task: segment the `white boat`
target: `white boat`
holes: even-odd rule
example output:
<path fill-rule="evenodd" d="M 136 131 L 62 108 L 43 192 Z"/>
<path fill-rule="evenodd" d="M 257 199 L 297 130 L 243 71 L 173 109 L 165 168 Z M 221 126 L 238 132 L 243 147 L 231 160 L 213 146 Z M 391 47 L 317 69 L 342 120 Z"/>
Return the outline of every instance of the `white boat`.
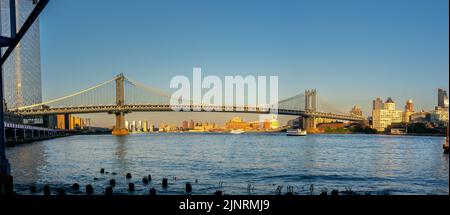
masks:
<path fill-rule="evenodd" d="M 236 129 L 238 130 L 231 130 L 230 133 L 233 134 L 240 134 L 245 133 L 245 131 L 241 129 Z"/>
<path fill-rule="evenodd" d="M 288 130 L 287 131 L 287 136 L 306 136 L 307 133 L 306 130 L 298 129 L 290 129 Z"/>

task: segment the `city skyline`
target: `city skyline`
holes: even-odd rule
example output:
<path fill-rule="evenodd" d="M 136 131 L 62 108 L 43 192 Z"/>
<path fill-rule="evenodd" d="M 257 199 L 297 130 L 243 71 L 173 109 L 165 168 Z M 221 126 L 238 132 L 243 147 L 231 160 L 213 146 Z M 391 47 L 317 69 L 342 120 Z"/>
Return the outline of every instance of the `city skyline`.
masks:
<path fill-rule="evenodd" d="M 193 67 L 200 66 L 206 75 L 279 75 L 280 98 L 307 89 L 316 88 L 323 99 L 331 102 L 347 113 L 354 105 L 359 105 L 365 115 L 369 115 L 372 99 L 378 97 L 392 97 L 399 102 L 405 102 L 409 99 L 414 100 L 417 109 L 432 109 L 435 105 L 434 93 L 437 88 L 448 89 L 448 20 L 443 18 L 448 16 L 448 1 L 443 1 L 428 5 L 426 1 L 411 1 L 357 2 L 353 1 L 327 2 L 327 5 L 308 2 L 287 1 L 283 4 L 229 1 L 214 5 L 206 1 L 180 2 L 176 4 L 157 2 L 137 1 L 132 4 L 120 4 L 116 2 L 89 2 L 90 7 L 86 8 L 81 2 L 60 1 L 51 3 L 41 16 L 44 100 L 64 95 L 90 86 L 121 72 L 156 88 L 169 90 L 170 79 L 177 75 L 189 75 Z M 89 35 L 90 39 L 82 44 L 77 39 Z M 254 6 L 254 13 L 250 15 L 245 12 Z M 127 26 L 118 31 L 117 25 Z M 167 15 L 159 11 L 170 11 Z M 125 14 L 119 17 L 113 14 Z"/>
<path fill-rule="evenodd" d="M 239 117 L 249 121 L 255 121 L 259 120 L 259 114 L 243 113 L 198 112 L 140 112 L 136 113 L 131 113 L 127 114 L 127 121 L 138 121 L 143 119 L 151 121 L 153 124 L 158 125 L 159 123 L 178 124 L 183 121 L 182 119 L 187 119 L 202 122 L 213 122 L 219 124 L 225 124 L 230 118 Z M 385 101 L 390 100 L 396 102 L 398 111 L 405 110 L 414 110 L 411 112 L 429 112 L 434 110 L 439 107 L 442 108 L 448 108 L 448 106 L 444 107 L 439 106 L 439 101 L 447 101 L 448 105 L 448 96 L 442 99 L 439 95 L 443 95 L 446 90 L 436 89 L 435 96 L 435 104 L 432 109 L 425 109 L 417 108 L 414 100 L 410 99 L 404 101 L 399 101 L 392 97 L 377 97 L 372 99 L 370 111 L 366 112 L 362 111 L 362 115 L 369 118 L 373 116 L 373 110 L 382 108 Z M 92 119 L 94 125 L 112 128 L 114 121 L 110 114 L 104 114 L 75 114 L 79 117 Z M 277 115 L 281 125 L 285 125 L 288 121 L 296 118 L 295 116 Z M 346 112 L 353 114 L 360 115 L 361 111 L 359 105 L 355 105 Z M 442 91 L 442 94 L 438 93 Z"/>

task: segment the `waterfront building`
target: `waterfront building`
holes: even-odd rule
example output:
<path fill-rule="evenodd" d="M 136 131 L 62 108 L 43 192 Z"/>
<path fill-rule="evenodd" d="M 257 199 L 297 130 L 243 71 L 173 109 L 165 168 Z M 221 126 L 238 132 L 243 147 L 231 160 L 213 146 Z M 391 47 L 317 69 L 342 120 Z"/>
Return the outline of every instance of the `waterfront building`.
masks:
<path fill-rule="evenodd" d="M 258 122 L 250 122 L 250 128 L 256 130 L 260 128 L 260 123 Z"/>
<path fill-rule="evenodd" d="M 276 119 L 272 118 L 270 122 L 270 129 L 278 129 L 279 127 L 279 121 Z"/>
<path fill-rule="evenodd" d="M 270 120 L 266 119 L 265 119 L 263 123 L 263 128 L 266 130 L 270 129 Z"/>
<path fill-rule="evenodd" d="M 66 129 L 65 120 L 65 115 L 61 114 L 56 116 L 57 120 L 57 129 Z"/>
<path fill-rule="evenodd" d="M 410 123 L 425 123 L 430 121 L 430 113 L 426 112 L 422 110 L 423 111 L 413 113 L 410 117 Z"/>
<path fill-rule="evenodd" d="M 413 102 L 410 98 L 406 103 L 404 112 L 403 113 L 402 118 L 402 122 L 405 123 L 409 123 L 411 119 L 410 119 L 412 114 L 414 113 Z"/>
<path fill-rule="evenodd" d="M 398 123 L 402 122 L 403 111 L 399 110 L 396 110 L 395 102 L 391 99 L 393 98 L 388 98 L 386 102 L 384 103 L 383 104 L 381 109 L 375 109 L 372 112 L 373 128 L 379 131 L 384 131 L 393 123 Z M 378 108 L 379 107 L 374 105 L 374 108 Z"/>
<path fill-rule="evenodd" d="M 74 116 L 70 116 L 69 119 L 70 119 L 69 124 L 69 130 L 76 130 L 83 129 L 84 125 L 83 124 L 83 120 L 79 117 Z"/>
<path fill-rule="evenodd" d="M 448 92 L 444 89 L 439 88 L 438 91 L 438 107 L 443 108 L 448 108 L 449 106 L 449 99 L 447 93 Z"/>
<path fill-rule="evenodd" d="M 56 115 L 56 127 L 57 129 L 70 130 L 74 130 L 83 129 L 85 126 L 85 119 L 80 117 L 69 115 L 71 114 L 58 114 L 60 115 Z"/>
<path fill-rule="evenodd" d="M 41 66 L 40 57 L 40 43 L 39 18 L 37 18 L 20 42 L 15 48 L 2 67 L 4 90 L 4 99 L 8 109 L 40 103 L 42 102 Z M 21 0 L 16 2 L 17 29 L 20 29 L 35 6 L 37 2 L 36 0 Z M 10 36 L 10 25 L 9 0 L 0 0 L 0 32 L 2 36 Z M 7 50 L 3 47 L 1 50 L 2 54 Z"/>
<path fill-rule="evenodd" d="M 190 120 L 189 127 L 189 129 L 194 129 L 195 125 L 195 122 L 192 120 Z"/>
<path fill-rule="evenodd" d="M 440 124 L 444 124 L 448 125 L 449 119 L 449 108 L 442 108 L 436 107 L 436 109 L 431 112 L 430 115 L 430 121 L 434 123 Z"/>
<path fill-rule="evenodd" d="M 361 108 L 358 106 L 356 105 L 351 109 L 350 114 L 358 116 L 363 116 L 363 114 Z"/>
<path fill-rule="evenodd" d="M 160 123 L 158 127 L 159 129 L 159 131 L 163 131 L 166 126 L 166 124 L 164 123 Z"/>
<path fill-rule="evenodd" d="M 401 135 L 406 134 L 408 133 L 407 124 L 405 123 L 392 123 L 390 127 L 390 133 L 396 135 Z"/>
<path fill-rule="evenodd" d="M 197 125 L 193 127 L 195 128 L 193 129 L 191 130 L 200 131 L 210 131 L 214 129 L 214 124 L 210 124 L 206 122 L 204 123 L 197 123 Z"/>
<path fill-rule="evenodd" d="M 261 128 L 262 127 L 265 130 L 278 129 L 279 127 L 279 121 L 277 120 L 277 116 L 273 114 L 272 114 L 261 117 L 260 116 L 260 120 L 262 124 Z M 250 127 L 252 127 L 251 125 Z M 259 129 L 259 126 L 258 127 Z"/>
<path fill-rule="evenodd" d="M 206 122 L 205 127 L 212 129 L 214 129 L 214 124 L 212 123 L 207 123 Z"/>
<path fill-rule="evenodd" d="M 431 111 L 430 116 L 430 121 L 434 123 L 440 124 L 444 124 L 448 125 L 449 115 L 449 99 L 446 90 L 439 88 L 438 91 L 438 106 L 435 107 L 435 110 Z"/>
<path fill-rule="evenodd" d="M 231 120 L 226 123 L 226 129 L 235 130 L 239 129 L 248 130 L 250 127 L 250 123 L 246 122 L 244 122 L 242 118 L 238 117 L 233 117 Z M 270 123 L 269 120 L 268 122 Z"/>
<path fill-rule="evenodd" d="M 173 125 L 167 124 L 169 125 L 160 126 L 159 131 L 168 132 L 174 131 L 178 131 L 178 129 L 177 125 Z"/>

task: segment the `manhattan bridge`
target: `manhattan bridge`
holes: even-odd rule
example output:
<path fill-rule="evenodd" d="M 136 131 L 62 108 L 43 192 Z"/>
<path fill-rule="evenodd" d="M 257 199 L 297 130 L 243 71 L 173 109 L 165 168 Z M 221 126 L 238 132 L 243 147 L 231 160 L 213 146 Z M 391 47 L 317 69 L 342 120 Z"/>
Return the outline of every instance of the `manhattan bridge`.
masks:
<path fill-rule="evenodd" d="M 125 115 L 134 112 L 168 112 L 173 111 L 178 108 L 195 112 L 207 112 L 212 109 L 215 112 L 226 112 L 245 113 L 266 114 L 273 113 L 273 109 L 244 106 L 216 106 L 208 104 L 196 104 L 192 102 L 187 105 L 171 105 L 171 95 L 159 90 L 130 79 L 121 74 L 112 79 L 91 87 L 72 94 L 40 103 L 16 108 L 9 110 L 23 116 L 36 116 L 60 114 L 76 114 L 99 113 L 107 113 L 115 115 L 116 122 L 113 130 L 113 134 L 120 135 L 125 135 L 129 133 L 125 127 Z M 279 101 L 276 112 L 281 115 L 292 115 L 301 117 L 303 120 L 303 129 L 315 128 L 317 118 L 342 120 L 359 122 L 365 120 L 363 116 L 327 111 L 325 109 L 319 110 L 317 102 L 317 90 L 307 90 L 304 92 Z"/>

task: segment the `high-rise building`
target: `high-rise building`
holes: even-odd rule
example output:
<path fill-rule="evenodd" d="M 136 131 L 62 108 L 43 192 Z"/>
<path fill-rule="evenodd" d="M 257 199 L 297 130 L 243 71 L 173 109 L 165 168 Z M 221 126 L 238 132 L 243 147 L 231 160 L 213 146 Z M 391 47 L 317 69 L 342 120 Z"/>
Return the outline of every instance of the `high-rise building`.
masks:
<path fill-rule="evenodd" d="M 194 129 L 195 125 L 195 123 L 192 119 L 189 124 L 189 129 Z"/>
<path fill-rule="evenodd" d="M 386 102 L 383 105 L 381 109 L 374 109 L 372 112 L 373 128 L 379 131 L 385 131 L 385 129 L 389 127 L 392 123 L 401 123 L 403 120 L 403 111 L 399 110 L 396 110 L 395 102 L 391 99 L 393 98 L 388 98 Z"/>
<path fill-rule="evenodd" d="M 66 129 L 66 125 L 65 120 L 66 122 L 65 115 L 63 114 L 55 116 L 57 117 L 57 124 L 56 128 L 58 129 L 62 129 L 62 130 Z"/>
<path fill-rule="evenodd" d="M 379 98 L 375 98 L 377 99 L 373 100 L 373 110 L 378 110 L 383 108 L 383 101 Z"/>
<path fill-rule="evenodd" d="M 144 132 L 148 132 L 148 121 L 143 121 L 142 130 Z"/>
<path fill-rule="evenodd" d="M 137 123 L 137 127 L 136 131 L 142 131 L 142 122 L 140 119 Z"/>
<path fill-rule="evenodd" d="M 34 104 L 42 102 L 41 79 L 40 46 L 39 19 L 36 20 L 6 61 L 2 67 L 4 88 L 4 97 L 8 109 Z M 37 2 L 36 0 L 16 0 L 16 29 L 20 29 L 35 6 Z M 10 21 L 9 0 L 0 0 L 0 35 L 5 36 L 10 36 Z M 6 48 L 1 48 L 2 54 L 6 51 Z"/>
<path fill-rule="evenodd" d="M 131 131 L 134 132 L 136 131 L 136 124 L 137 124 L 135 120 L 133 120 L 131 124 Z"/>
<path fill-rule="evenodd" d="M 155 128 L 154 124 L 150 124 L 149 128 L 149 132 L 154 132 Z"/>
<path fill-rule="evenodd" d="M 444 89 L 439 88 L 438 91 L 438 107 L 443 108 L 448 108 L 449 106 L 449 99 L 447 93 L 448 92 Z"/>
<path fill-rule="evenodd" d="M 56 115 L 56 127 L 57 129 L 76 130 L 83 129 L 85 126 L 85 119 L 75 116 L 69 114 L 63 115 L 65 114 L 59 114 L 61 115 Z"/>
<path fill-rule="evenodd" d="M 130 130 L 130 125 L 129 121 L 125 121 L 125 128 L 127 128 L 130 132 L 131 128 Z"/>

